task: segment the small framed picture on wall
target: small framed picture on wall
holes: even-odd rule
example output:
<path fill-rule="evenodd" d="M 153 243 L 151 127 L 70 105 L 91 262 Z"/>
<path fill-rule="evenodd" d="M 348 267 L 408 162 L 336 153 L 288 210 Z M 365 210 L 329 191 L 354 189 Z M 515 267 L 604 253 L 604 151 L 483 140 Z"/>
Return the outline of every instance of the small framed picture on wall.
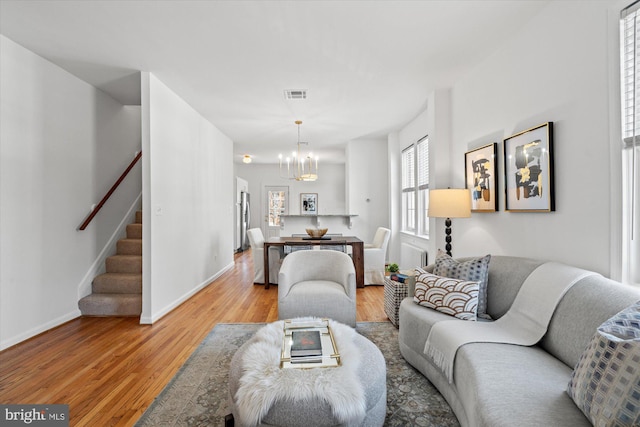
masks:
<path fill-rule="evenodd" d="M 554 184 L 553 137 L 553 122 L 548 122 L 509 137 L 504 140 L 505 205 L 505 210 L 512 212 L 546 212 L 555 211 Z"/>
<path fill-rule="evenodd" d="M 470 190 L 471 198 L 471 210 L 474 212 L 494 212 L 498 210 L 497 171 L 497 143 L 492 143 L 465 153 L 465 187 Z"/>
<path fill-rule="evenodd" d="M 301 196 L 301 204 L 300 211 L 302 215 L 318 215 L 318 193 L 301 193 L 300 198 Z"/>

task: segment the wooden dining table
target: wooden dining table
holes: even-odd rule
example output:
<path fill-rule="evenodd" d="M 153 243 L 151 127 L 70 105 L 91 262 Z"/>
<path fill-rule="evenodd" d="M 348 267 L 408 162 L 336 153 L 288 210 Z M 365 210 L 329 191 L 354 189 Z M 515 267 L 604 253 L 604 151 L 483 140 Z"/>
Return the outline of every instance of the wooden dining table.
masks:
<path fill-rule="evenodd" d="M 270 246 L 296 246 L 343 245 L 348 245 L 352 247 L 352 258 L 355 269 L 356 283 L 357 287 L 364 287 L 364 242 L 360 239 L 354 236 L 337 236 L 327 239 L 312 239 L 305 237 L 273 237 L 264 241 L 264 271 L 265 289 L 268 289 L 270 285 L 269 274 L 269 265 L 268 254 Z"/>

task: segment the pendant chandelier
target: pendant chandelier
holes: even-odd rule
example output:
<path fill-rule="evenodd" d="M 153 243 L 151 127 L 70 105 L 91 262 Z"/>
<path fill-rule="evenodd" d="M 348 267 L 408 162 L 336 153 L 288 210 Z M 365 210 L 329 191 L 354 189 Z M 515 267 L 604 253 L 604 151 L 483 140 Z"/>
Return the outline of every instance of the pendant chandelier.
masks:
<path fill-rule="evenodd" d="M 299 181 L 315 181 L 318 177 L 318 157 L 313 157 L 313 155 L 310 151 L 306 156 L 302 156 L 300 148 L 301 144 L 308 145 L 308 142 L 300 142 L 300 126 L 303 121 L 298 120 L 294 122 L 298 127 L 298 132 L 297 151 L 293 151 L 290 157 L 286 157 L 286 168 L 284 165 L 282 154 L 279 154 L 279 163 L 280 177 L 286 179 L 293 179 Z"/>

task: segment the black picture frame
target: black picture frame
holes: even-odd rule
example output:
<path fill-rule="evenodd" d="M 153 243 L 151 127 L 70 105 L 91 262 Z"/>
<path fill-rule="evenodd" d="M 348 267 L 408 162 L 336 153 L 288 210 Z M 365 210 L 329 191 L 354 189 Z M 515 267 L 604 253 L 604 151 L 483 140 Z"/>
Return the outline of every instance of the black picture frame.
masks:
<path fill-rule="evenodd" d="M 555 210 L 554 166 L 553 145 L 553 122 L 547 122 L 537 126 L 523 131 L 504 139 L 505 210 L 509 212 L 551 212 Z"/>
<path fill-rule="evenodd" d="M 465 188 L 470 189 L 471 205 L 471 212 L 495 212 L 499 210 L 498 197 L 497 150 L 497 143 L 494 142 L 469 151 L 465 153 Z"/>
<path fill-rule="evenodd" d="M 318 193 L 301 193 L 300 196 L 301 200 L 300 211 L 301 215 L 318 215 Z"/>

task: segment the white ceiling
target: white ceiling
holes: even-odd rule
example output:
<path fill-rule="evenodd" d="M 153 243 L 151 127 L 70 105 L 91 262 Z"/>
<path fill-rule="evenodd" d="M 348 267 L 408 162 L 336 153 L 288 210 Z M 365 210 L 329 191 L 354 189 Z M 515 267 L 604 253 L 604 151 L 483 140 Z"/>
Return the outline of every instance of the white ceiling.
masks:
<path fill-rule="evenodd" d="M 470 68 L 500 47 L 501 41 L 513 34 L 549 2 L 541 0 L 353 1 L 77 1 L 66 0 L 16 1 L 0 0 L 0 33 L 128 104 L 140 104 L 139 70 L 151 72 L 233 140 L 236 161 L 246 153 L 252 155 L 256 163 L 276 163 L 278 153 L 294 150 L 297 137 L 296 120 L 302 120 L 301 137 L 322 161 L 342 162 L 346 142 L 360 138 L 385 138 L 390 131 L 401 128 L 425 108 L 427 96 L 433 89 L 449 86 Z M 307 89 L 308 100 L 286 101 L 284 95 L 286 89 Z"/>

